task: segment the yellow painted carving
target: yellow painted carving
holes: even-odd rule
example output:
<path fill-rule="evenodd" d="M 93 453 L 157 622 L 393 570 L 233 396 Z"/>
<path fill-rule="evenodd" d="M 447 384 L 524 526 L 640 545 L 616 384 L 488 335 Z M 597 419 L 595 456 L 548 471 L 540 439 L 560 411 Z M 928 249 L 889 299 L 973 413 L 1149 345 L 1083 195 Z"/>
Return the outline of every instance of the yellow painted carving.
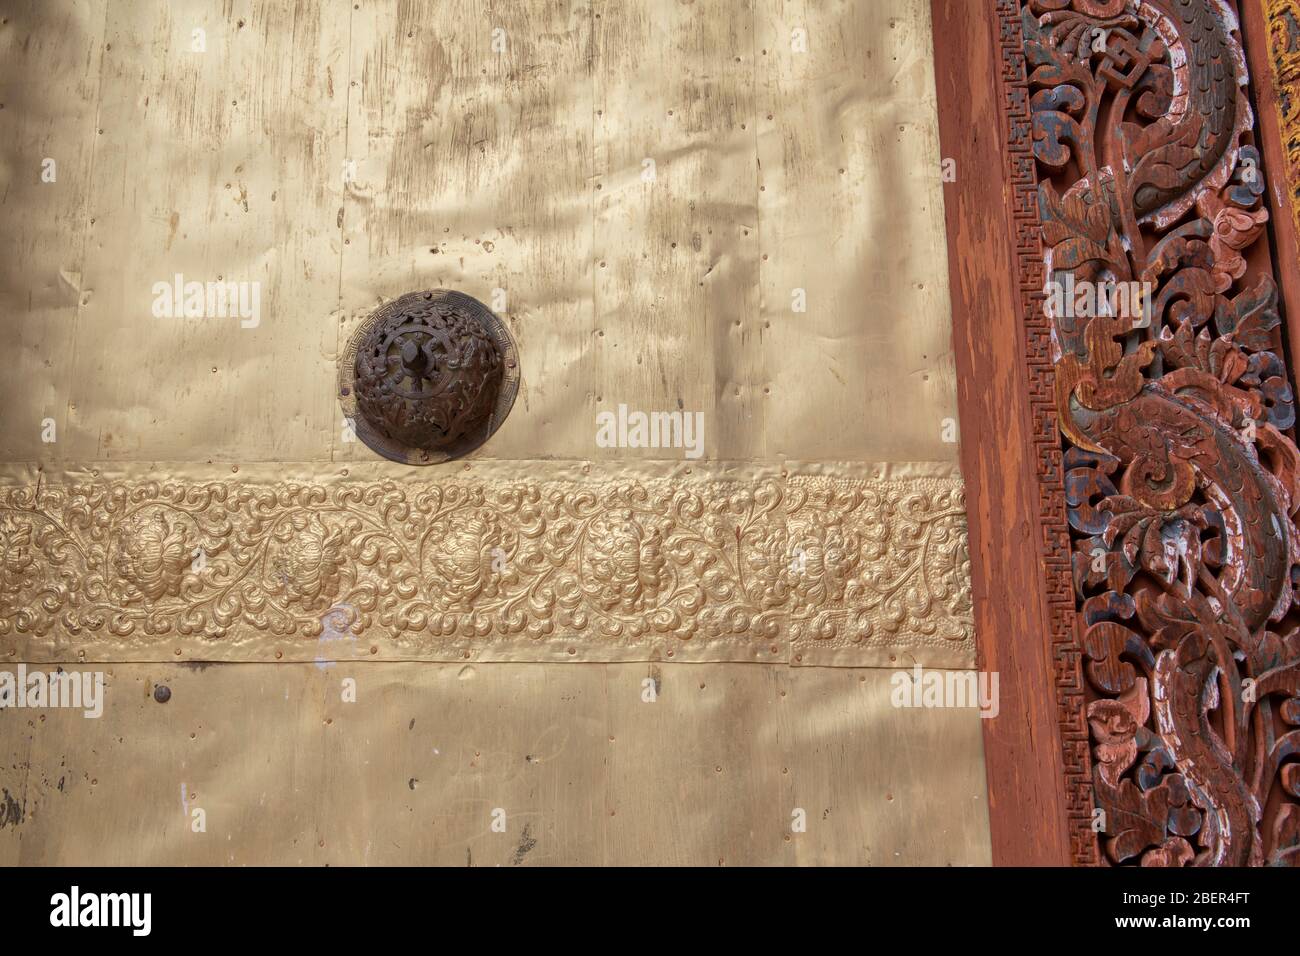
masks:
<path fill-rule="evenodd" d="M 1270 60 L 1278 110 L 1278 117 L 1283 149 L 1286 161 L 1291 211 L 1298 235 L 1300 232 L 1300 0 L 1264 0 L 1270 35 Z"/>

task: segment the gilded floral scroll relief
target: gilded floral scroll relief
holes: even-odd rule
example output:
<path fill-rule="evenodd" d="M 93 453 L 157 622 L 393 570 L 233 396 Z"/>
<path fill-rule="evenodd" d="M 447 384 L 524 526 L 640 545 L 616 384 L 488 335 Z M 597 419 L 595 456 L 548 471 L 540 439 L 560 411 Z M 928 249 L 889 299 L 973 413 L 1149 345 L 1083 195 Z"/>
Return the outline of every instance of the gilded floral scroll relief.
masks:
<path fill-rule="evenodd" d="M 168 653 L 234 659 L 308 655 L 322 636 L 346 635 L 377 652 L 418 658 L 776 660 L 804 663 L 889 662 L 905 651 L 934 663 L 970 664 L 972 625 L 962 488 L 959 478 L 851 479 L 796 477 L 748 482 L 699 480 L 359 482 L 328 485 L 145 481 L 11 487 L 0 491 L 0 641 L 54 657 L 73 650 L 90 658 Z"/>

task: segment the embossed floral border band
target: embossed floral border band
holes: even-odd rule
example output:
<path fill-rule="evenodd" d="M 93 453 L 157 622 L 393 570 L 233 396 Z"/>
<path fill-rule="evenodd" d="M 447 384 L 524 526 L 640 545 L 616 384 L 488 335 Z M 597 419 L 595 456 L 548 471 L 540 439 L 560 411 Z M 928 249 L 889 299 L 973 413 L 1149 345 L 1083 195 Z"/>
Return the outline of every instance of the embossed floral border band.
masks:
<path fill-rule="evenodd" d="M 219 480 L 172 467 L 14 475 L 0 487 L 0 655 L 32 661 L 405 659 L 534 661 L 745 660 L 848 666 L 974 665 L 962 479 L 942 465 L 718 467 L 528 463 L 507 474 L 489 465 L 464 468 L 441 480 L 412 480 L 398 470 L 334 469 L 301 481 L 286 480 L 283 465 L 261 477 L 229 471 Z"/>

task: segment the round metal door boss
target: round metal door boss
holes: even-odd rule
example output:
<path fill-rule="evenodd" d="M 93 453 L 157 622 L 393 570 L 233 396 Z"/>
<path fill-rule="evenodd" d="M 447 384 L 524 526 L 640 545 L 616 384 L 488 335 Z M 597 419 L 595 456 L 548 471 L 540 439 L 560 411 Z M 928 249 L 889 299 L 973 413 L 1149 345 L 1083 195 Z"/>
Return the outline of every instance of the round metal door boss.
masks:
<path fill-rule="evenodd" d="M 520 381 L 516 347 L 505 324 L 480 301 L 458 292 L 442 289 L 406 294 L 376 309 L 353 334 L 340 361 L 339 390 L 343 411 L 359 439 L 389 460 L 416 465 L 434 464 L 464 456 L 481 445 L 500 427 L 514 403 Z"/>

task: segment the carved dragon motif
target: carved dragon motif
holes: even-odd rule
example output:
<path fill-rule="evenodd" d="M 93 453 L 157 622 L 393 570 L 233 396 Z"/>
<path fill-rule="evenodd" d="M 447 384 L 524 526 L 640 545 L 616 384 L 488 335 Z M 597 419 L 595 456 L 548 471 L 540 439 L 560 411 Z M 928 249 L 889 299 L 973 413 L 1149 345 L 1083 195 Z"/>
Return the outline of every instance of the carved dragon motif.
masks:
<path fill-rule="evenodd" d="M 1247 259 L 1268 218 L 1258 153 L 1248 140 L 1253 120 L 1235 14 L 1222 0 L 1030 0 L 1021 17 L 1031 110 L 1060 427 L 1070 446 L 1065 455 L 1068 516 L 1075 536 L 1074 577 L 1086 627 L 1083 642 L 1095 795 L 1108 860 L 1158 865 L 1294 864 L 1300 857 L 1300 768 L 1292 760 L 1300 747 L 1300 675 L 1300 633 L 1293 621 L 1300 541 L 1293 516 L 1300 504 L 1300 456 L 1289 433 L 1295 422 L 1293 394 L 1282 358 L 1277 293 L 1272 276 Z"/>

